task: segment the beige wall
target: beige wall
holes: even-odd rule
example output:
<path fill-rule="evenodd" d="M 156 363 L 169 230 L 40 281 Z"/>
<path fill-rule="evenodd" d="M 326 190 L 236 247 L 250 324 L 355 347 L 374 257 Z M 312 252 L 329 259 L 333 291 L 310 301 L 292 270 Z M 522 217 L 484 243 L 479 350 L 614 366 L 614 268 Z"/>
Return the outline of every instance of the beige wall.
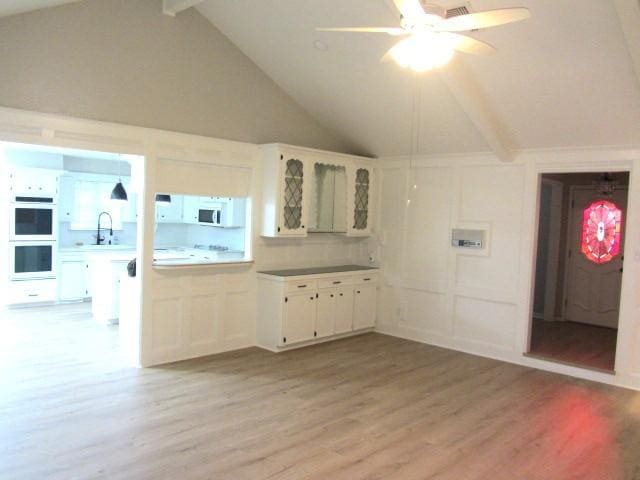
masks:
<path fill-rule="evenodd" d="M 161 14 L 161 0 L 87 0 L 81 2 L 0 19 L 0 105 L 10 107 L 182 132 L 255 143 L 280 142 L 353 153 L 347 143 L 321 126 L 297 104 L 211 24 L 193 8 L 173 18 Z"/>

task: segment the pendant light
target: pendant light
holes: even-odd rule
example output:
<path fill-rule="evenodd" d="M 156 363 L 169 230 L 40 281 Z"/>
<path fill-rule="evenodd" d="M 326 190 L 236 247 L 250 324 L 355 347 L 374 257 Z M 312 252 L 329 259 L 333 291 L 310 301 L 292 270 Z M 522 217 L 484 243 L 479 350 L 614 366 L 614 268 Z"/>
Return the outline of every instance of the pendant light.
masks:
<path fill-rule="evenodd" d="M 601 195 L 605 197 L 611 197 L 615 191 L 619 183 L 615 176 L 608 172 L 607 172 L 600 175 L 597 180 L 592 182 L 595 187 L 596 191 Z"/>
<path fill-rule="evenodd" d="M 168 194 L 156 194 L 155 199 L 156 203 L 160 206 L 166 206 L 170 205 L 171 201 L 171 196 Z"/>
<path fill-rule="evenodd" d="M 119 180 L 113 189 L 111 193 L 111 200 L 121 202 L 128 202 L 128 197 L 126 191 L 121 181 L 121 170 L 120 172 L 121 161 L 122 160 L 118 159 L 118 174 Z"/>

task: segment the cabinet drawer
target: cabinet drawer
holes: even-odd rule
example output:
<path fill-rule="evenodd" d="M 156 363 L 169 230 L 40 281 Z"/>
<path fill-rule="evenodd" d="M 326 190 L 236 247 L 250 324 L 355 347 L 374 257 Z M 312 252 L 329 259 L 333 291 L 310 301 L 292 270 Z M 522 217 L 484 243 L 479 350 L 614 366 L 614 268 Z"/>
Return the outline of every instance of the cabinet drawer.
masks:
<path fill-rule="evenodd" d="M 355 284 L 377 284 L 378 280 L 378 274 L 377 272 L 375 273 L 359 275 L 355 277 L 352 277 L 352 282 Z"/>
<path fill-rule="evenodd" d="M 317 288 L 317 281 L 313 280 L 300 280 L 294 281 L 286 282 L 286 289 L 285 287 L 286 292 L 287 292 L 314 290 L 314 292 Z"/>
<path fill-rule="evenodd" d="M 36 302 L 55 301 L 56 297 L 56 279 L 49 280 L 17 281 L 9 282 L 9 293 L 8 304 L 14 304 L 31 303 Z"/>
<path fill-rule="evenodd" d="M 318 283 L 318 288 L 322 289 L 327 288 L 334 288 L 352 284 L 354 279 L 346 277 L 344 278 L 333 278 L 320 280 Z"/>

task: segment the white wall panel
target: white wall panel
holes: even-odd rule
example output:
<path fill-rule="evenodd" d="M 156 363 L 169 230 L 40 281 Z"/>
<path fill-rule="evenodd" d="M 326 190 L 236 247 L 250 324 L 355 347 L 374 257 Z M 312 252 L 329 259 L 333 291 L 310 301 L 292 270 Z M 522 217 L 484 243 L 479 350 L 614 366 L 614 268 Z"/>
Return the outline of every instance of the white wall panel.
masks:
<path fill-rule="evenodd" d="M 242 292 L 232 292 L 226 294 L 225 310 L 224 315 L 224 329 L 223 334 L 225 341 L 250 340 L 254 338 L 247 338 L 252 330 L 252 316 L 254 297 L 247 291 Z"/>
<path fill-rule="evenodd" d="M 406 169 L 395 168 L 386 169 L 381 179 L 380 217 L 379 228 L 379 239 L 382 246 L 382 257 L 387 275 L 398 275 L 402 270 L 403 237 L 398 233 L 404 231 L 404 222 L 406 210 L 407 192 L 407 173 Z"/>
<path fill-rule="evenodd" d="M 221 300 L 222 294 L 199 295 L 191 297 L 191 307 L 190 311 L 191 315 L 190 336 L 189 342 L 191 346 L 210 345 L 214 344 L 219 341 L 220 335 L 220 316 Z"/>
<path fill-rule="evenodd" d="M 163 355 L 165 351 L 179 348 L 181 343 L 184 305 L 181 297 L 154 300 L 152 310 L 153 321 L 152 334 L 152 343 L 154 351 L 162 352 Z"/>
<path fill-rule="evenodd" d="M 454 333 L 457 338 L 473 342 L 477 342 L 497 347 L 512 350 L 514 347 L 515 339 L 516 305 L 493 302 L 479 299 L 460 297 L 456 297 L 454 301 Z"/>
<path fill-rule="evenodd" d="M 410 328 L 440 335 L 451 335 L 451 320 L 448 315 L 446 303 L 447 299 L 445 295 L 438 293 L 427 292 L 416 290 L 407 289 L 403 292 L 406 297 L 406 307 L 403 320 L 400 322 L 401 326 L 406 326 Z"/>
<path fill-rule="evenodd" d="M 414 279 L 418 281 L 428 280 L 431 284 L 435 283 L 446 287 L 448 257 L 447 253 L 450 245 L 450 224 L 452 204 L 452 182 L 453 170 L 449 168 L 436 168 L 417 168 L 410 177 L 409 188 L 409 203 L 406 209 L 405 236 L 406 240 L 403 249 L 405 260 L 404 275 L 409 279 Z"/>
<path fill-rule="evenodd" d="M 505 164 L 488 155 L 470 155 L 412 158 L 410 170 L 408 158 L 381 159 L 380 233 L 378 239 L 382 247 L 381 263 L 385 282 L 379 298 L 379 317 L 377 329 L 382 332 L 433 344 L 599 381 L 640 388 L 640 327 L 637 322 L 639 305 L 637 264 L 640 260 L 637 244 L 640 234 L 633 219 L 640 211 L 640 175 L 635 167 L 640 161 L 640 151 L 631 149 L 606 149 L 596 151 L 580 149 L 573 151 L 535 152 L 521 153 L 515 163 Z M 625 256 L 634 259 L 625 264 L 620 313 L 620 325 L 615 376 L 602 375 L 588 370 L 536 360 L 522 354 L 527 351 L 532 302 L 538 174 L 545 172 L 628 171 L 632 165 Z M 452 247 L 449 242 L 452 227 L 486 230 L 486 248 L 477 250 Z"/>
<path fill-rule="evenodd" d="M 497 221 L 501 220 L 509 222 L 516 216 L 521 214 L 524 188 L 524 169 L 521 165 L 511 166 L 494 166 L 467 166 L 460 168 L 459 172 L 461 186 L 460 193 L 460 206 L 458 218 L 462 221 Z"/>

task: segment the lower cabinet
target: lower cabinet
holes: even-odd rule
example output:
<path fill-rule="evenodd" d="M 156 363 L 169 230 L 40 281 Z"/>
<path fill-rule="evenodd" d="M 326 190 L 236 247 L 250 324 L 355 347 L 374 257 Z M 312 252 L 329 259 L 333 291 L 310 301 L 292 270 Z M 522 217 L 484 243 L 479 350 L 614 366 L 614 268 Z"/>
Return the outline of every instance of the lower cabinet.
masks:
<path fill-rule="evenodd" d="M 66 261 L 62 260 L 60 264 L 59 281 L 59 300 L 64 301 L 80 300 L 89 296 L 87 285 L 87 266 L 86 261 L 82 260 L 78 261 Z"/>
<path fill-rule="evenodd" d="M 369 285 L 363 285 L 355 288 L 354 295 L 353 326 L 354 329 L 367 328 L 375 326 L 376 302 L 377 294 L 376 287 Z"/>
<path fill-rule="evenodd" d="M 284 345 L 311 340 L 316 336 L 316 322 L 317 314 L 316 305 L 317 301 L 315 293 L 304 293 L 290 294 L 285 297 L 285 304 L 282 328 L 282 340 L 281 344 Z"/>
<path fill-rule="evenodd" d="M 334 336 L 342 335 L 375 327 L 377 292 L 377 273 L 368 272 L 365 276 L 360 272 L 313 276 L 280 277 L 260 272 L 258 286 L 258 315 L 257 338 L 258 344 L 275 351 L 294 345 L 311 343 Z"/>
<path fill-rule="evenodd" d="M 353 321 L 354 307 L 354 292 L 353 288 L 344 287 L 337 291 L 336 296 L 335 321 L 334 334 L 342 334 L 357 329 Z M 373 318 L 371 327 L 375 322 L 375 318 Z"/>

